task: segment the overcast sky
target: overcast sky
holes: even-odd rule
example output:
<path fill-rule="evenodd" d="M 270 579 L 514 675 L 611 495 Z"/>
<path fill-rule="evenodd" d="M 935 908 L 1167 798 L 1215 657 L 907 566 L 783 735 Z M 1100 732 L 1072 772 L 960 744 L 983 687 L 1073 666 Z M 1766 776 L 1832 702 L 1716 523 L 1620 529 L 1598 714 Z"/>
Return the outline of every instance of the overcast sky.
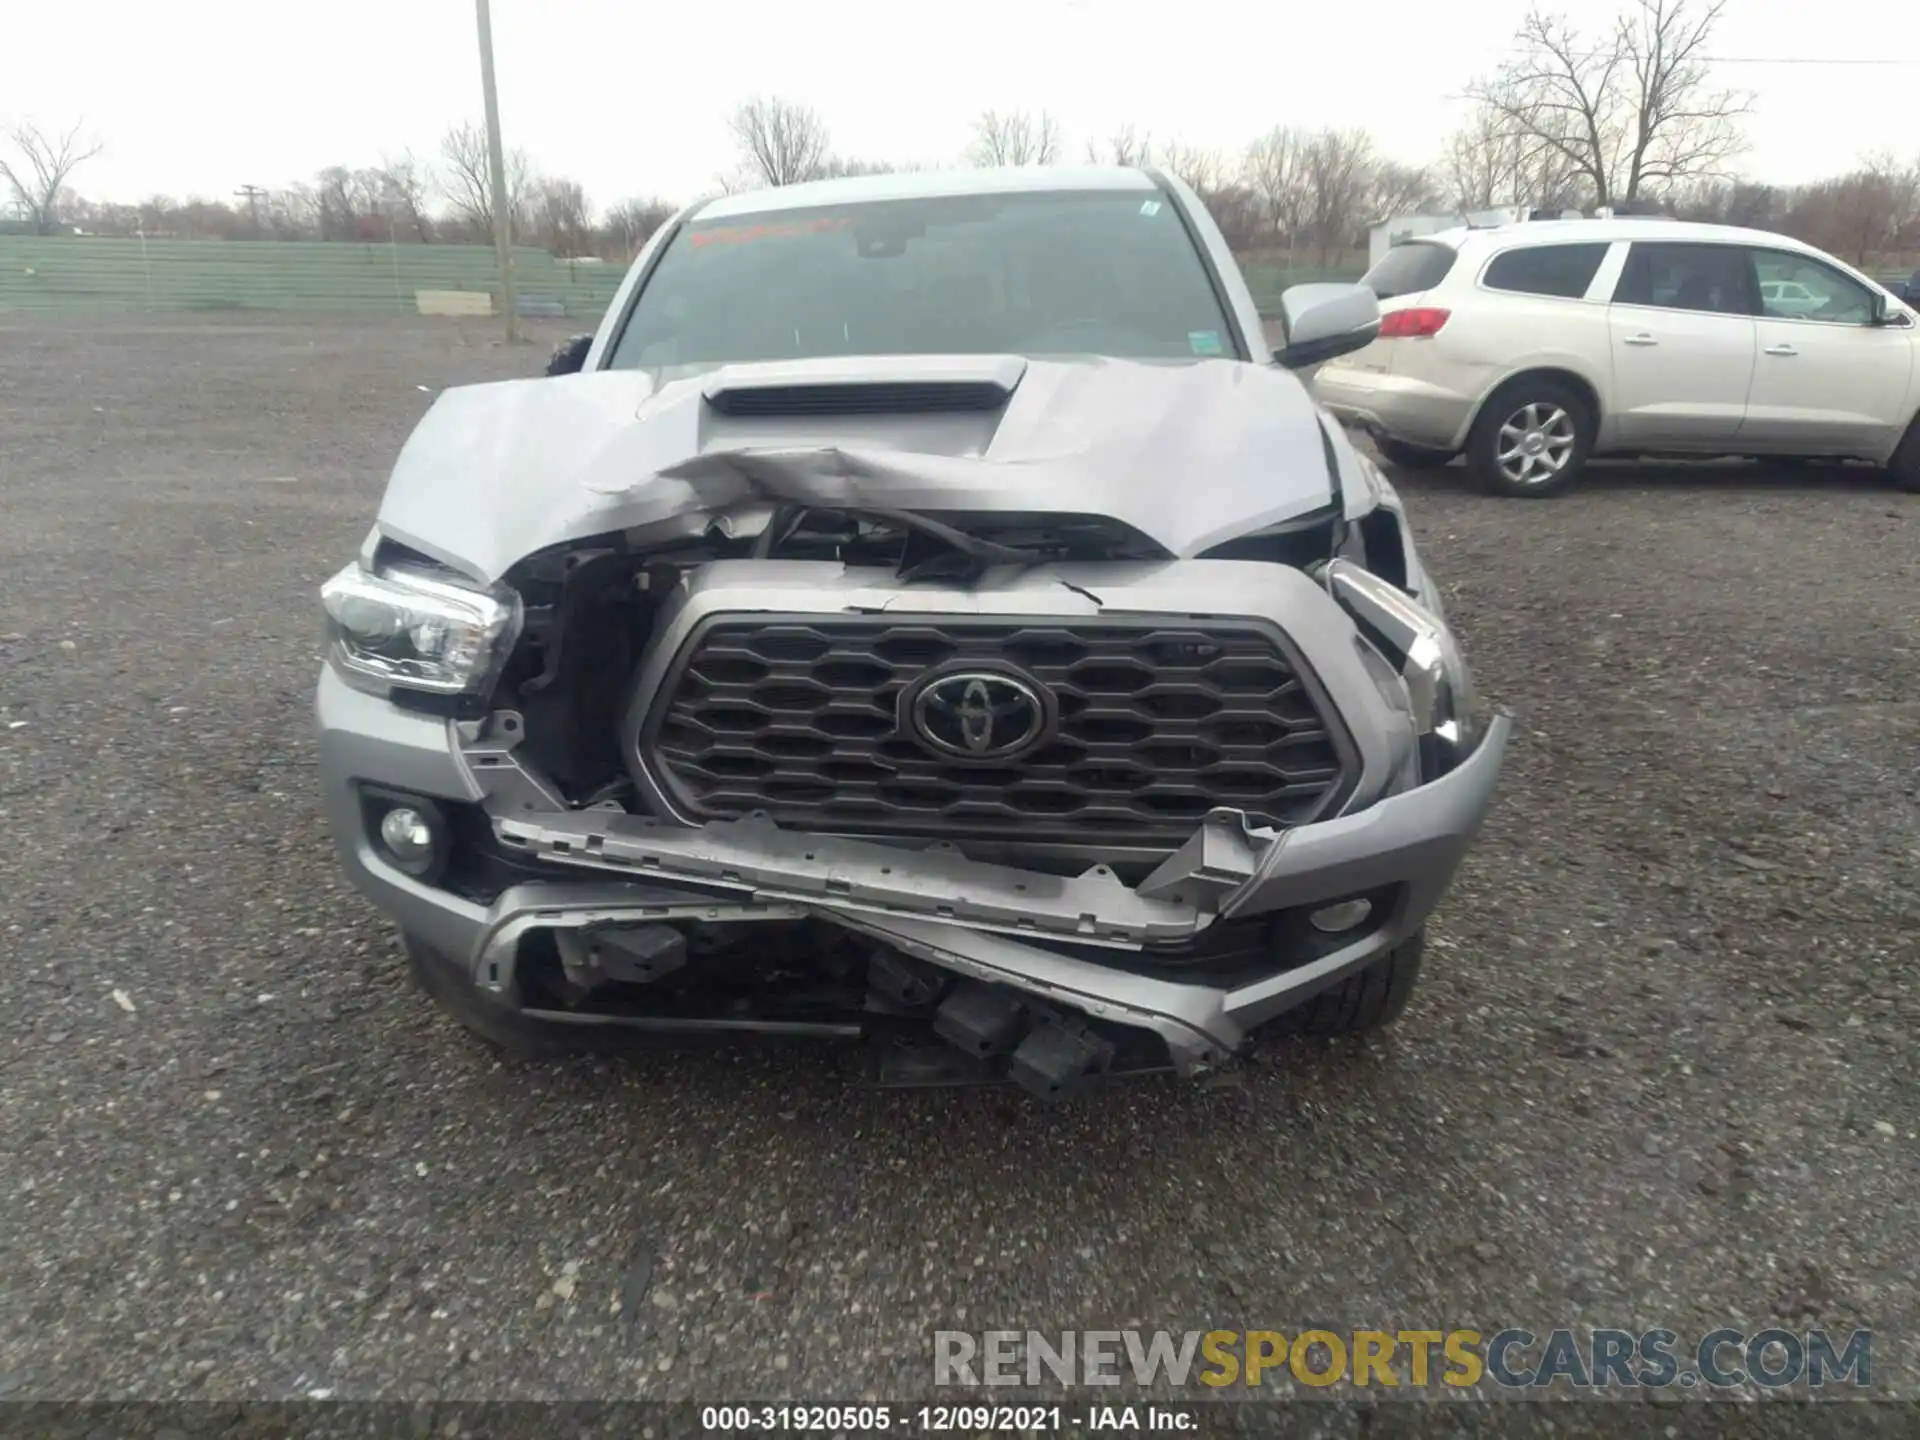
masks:
<path fill-rule="evenodd" d="M 985 107 L 1047 107 L 1062 119 L 1073 151 L 1127 120 L 1156 136 L 1236 150 L 1273 124 L 1365 126 L 1394 158 L 1429 160 L 1459 116 L 1458 92 L 1508 47 L 1526 0 L 1372 0 L 1363 4 L 1139 4 L 1132 0 L 968 0 L 952 4 L 865 0 L 679 0 L 493 0 L 496 55 L 506 140 L 529 151 L 543 169 L 577 177 L 601 206 L 628 196 L 691 197 L 734 159 L 725 120 L 744 95 L 774 92 L 813 106 L 828 122 L 836 151 L 860 158 L 931 162 L 958 158 Z M 28 117 L 49 126 L 83 117 L 109 148 L 76 178 L 83 194 L 129 201 L 156 191 L 224 196 L 245 182 L 278 187 L 332 163 L 369 164 L 384 152 L 431 156 L 446 125 L 482 113 L 471 0 L 76 0 L 13 4 L 0 20 L 0 121 Z M 1920 155 L 1920 56 L 1907 7 L 1880 0 L 1732 0 L 1713 51 L 1730 59 L 1893 60 L 1896 64 L 1722 64 L 1723 80 L 1758 92 L 1744 168 L 1757 177 L 1793 183 L 1846 167 L 1868 149 Z M 1567 0 L 1559 7 L 1582 23 L 1601 24 L 1614 0 Z"/>

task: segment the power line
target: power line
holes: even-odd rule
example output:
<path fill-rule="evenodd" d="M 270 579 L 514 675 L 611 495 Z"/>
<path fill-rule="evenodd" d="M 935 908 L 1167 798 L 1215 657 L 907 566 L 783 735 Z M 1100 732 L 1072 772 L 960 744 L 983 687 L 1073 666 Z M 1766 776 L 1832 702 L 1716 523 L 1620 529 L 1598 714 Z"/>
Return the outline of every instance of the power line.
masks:
<path fill-rule="evenodd" d="M 1803 57 L 1765 57 L 1703 56 L 1705 63 L 1756 65 L 1800 65 L 1863 66 L 1893 66 L 1912 65 L 1920 62 L 1912 59 L 1886 58 Z"/>
<path fill-rule="evenodd" d="M 1701 63 L 1737 65 L 1760 65 L 1870 67 L 1908 66 L 1920 65 L 1920 59 L 1871 57 L 1699 56 Z M 1583 60 L 1607 58 L 1612 51 L 1571 52 L 1569 58 Z M 1500 53 L 1529 55 L 1538 53 L 1534 47 L 1508 46 L 1500 48 Z"/>

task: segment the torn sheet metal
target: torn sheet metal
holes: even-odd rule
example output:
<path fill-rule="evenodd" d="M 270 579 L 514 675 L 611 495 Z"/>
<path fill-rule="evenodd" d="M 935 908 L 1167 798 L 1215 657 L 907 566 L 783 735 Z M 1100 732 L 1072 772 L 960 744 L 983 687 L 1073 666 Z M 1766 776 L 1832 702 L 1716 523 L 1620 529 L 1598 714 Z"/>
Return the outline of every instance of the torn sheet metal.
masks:
<path fill-rule="evenodd" d="M 1102 866 L 1070 878 L 970 860 L 951 846 L 938 845 L 915 851 L 888 844 L 782 831 L 763 815 L 687 828 L 602 810 L 495 819 L 495 832 L 503 843 L 547 860 L 630 873 L 641 878 L 711 885 L 763 904 L 807 903 L 848 911 L 919 916 L 1011 933 L 1127 948 L 1191 939 L 1213 918 L 1188 903 L 1140 896 Z"/>

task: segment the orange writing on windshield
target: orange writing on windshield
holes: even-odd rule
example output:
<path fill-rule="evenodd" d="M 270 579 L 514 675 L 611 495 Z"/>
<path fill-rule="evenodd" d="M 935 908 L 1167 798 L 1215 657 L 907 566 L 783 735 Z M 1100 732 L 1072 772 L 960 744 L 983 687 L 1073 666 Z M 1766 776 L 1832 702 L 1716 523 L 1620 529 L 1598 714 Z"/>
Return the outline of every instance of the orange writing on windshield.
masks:
<path fill-rule="evenodd" d="M 722 227 L 692 231 L 690 238 L 695 249 L 717 244 L 735 244 L 770 238 L 786 238 L 830 232 L 848 228 L 852 222 L 846 217 L 822 217 L 809 220 Z"/>

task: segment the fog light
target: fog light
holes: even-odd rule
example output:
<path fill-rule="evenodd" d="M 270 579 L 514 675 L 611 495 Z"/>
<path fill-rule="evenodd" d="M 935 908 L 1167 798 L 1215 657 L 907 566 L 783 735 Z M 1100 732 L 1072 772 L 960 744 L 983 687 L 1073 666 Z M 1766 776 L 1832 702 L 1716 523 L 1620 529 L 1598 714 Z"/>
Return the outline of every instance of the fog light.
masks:
<path fill-rule="evenodd" d="M 1357 928 L 1369 918 L 1373 910 L 1372 901 L 1362 898 L 1337 903 L 1312 912 L 1309 917 L 1309 923 L 1317 930 L 1327 934 L 1340 934 Z"/>
<path fill-rule="evenodd" d="M 430 868 L 434 861 L 436 848 L 434 829 L 425 815 L 410 806 L 396 806 L 385 813 L 379 824 L 379 834 L 382 844 L 392 858 L 402 869 L 418 873 Z"/>

